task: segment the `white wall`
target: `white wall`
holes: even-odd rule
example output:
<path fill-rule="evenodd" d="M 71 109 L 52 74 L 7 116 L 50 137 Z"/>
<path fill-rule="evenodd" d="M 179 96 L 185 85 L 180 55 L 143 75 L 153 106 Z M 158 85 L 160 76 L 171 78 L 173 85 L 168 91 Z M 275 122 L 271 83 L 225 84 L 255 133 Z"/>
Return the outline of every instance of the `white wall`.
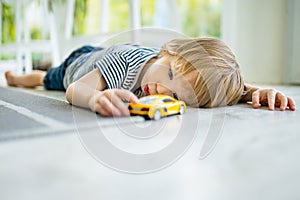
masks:
<path fill-rule="evenodd" d="M 223 0 L 224 8 L 222 19 L 222 38 L 232 49 L 236 55 L 246 81 L 250 83 L 277 84 L 280 84 L 284 82 L 284 73 L 285 57 L 286 41 L 285 37 L 287 0 Z"/>
<path fill-rule="evenodd" d="M 286 24 L 287 28 L 287 42 L 285 54 L 286 58 L 285 79 L 284 79 L 286 83 L 300 84 L 300 36 L 300 11 L 299 13 L 300 7 L 300 1 L 298 0 L 288 0 L 287 14 L 287 18 L 288 20 Z"/>

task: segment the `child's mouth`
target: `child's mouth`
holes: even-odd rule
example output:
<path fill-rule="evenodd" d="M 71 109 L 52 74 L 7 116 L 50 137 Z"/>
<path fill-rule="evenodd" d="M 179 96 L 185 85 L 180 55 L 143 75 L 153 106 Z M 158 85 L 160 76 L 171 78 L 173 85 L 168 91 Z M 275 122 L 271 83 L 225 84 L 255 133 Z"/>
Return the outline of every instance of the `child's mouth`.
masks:
<path fill-rule="evenodd" d="M 148 85 L 145 85 L 143 89 L 144 89 L 144 93 L 147 95 L 150 95 L 149 89 Z"/>

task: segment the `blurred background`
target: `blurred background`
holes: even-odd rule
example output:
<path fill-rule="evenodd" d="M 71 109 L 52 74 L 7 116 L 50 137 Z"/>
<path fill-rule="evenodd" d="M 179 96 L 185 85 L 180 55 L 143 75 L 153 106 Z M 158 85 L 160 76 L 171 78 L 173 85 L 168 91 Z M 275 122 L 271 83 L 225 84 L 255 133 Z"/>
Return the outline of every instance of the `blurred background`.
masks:
<path fill-rule="evenodd" d="M 39 69 L 46 70 L 60 63 L 71 50 L 83 44 L 98 44 L 110 37 L 122 31 L 148 27 L 162 28 L 176 31 L 190 37 L 216 37 L 226 42 L 236 55 L 238 61 L 247 82 L 259 84 L 300 84 L 299 54 L 300 40 L 295 36 L 300 35 L 299 20 L 300 1 L 294 0 L 84 0 L 0 0 L 0 13 L 1 17 L 0 24 L 1 31 L 0 40 L 0 72 L 11 69 L 21 73 L 29 72 L 33 69 Z"/>

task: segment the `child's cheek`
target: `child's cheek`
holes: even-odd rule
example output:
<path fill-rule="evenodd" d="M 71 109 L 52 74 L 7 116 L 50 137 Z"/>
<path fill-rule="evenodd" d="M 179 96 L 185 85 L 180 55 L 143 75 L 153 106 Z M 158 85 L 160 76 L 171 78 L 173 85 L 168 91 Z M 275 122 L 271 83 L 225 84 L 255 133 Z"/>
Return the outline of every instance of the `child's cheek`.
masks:
<path fill-rule="evenodd" d="M 157 90 L 156 85 L 155 83 L 149 83 L 148 85 L 150 94 L 157 94 Z"/>

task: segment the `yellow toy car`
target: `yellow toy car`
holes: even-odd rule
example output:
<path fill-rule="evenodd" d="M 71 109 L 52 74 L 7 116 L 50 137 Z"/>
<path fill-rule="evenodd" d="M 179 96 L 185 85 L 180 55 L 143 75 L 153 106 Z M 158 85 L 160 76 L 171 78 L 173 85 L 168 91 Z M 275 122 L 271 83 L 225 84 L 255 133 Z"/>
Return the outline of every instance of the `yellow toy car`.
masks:
<path fill-rule="evenodd" d="M 151 119 L 158 120 L 162 117 L 169 116 L 169 115 L 182 114 L 186 111 L 186 106 L 185 102 L 181 101 L 169 96 L 165 95 L 148 95 L 150 96 L 146 96 L 139 99 L 139 103 L 129 103 L 128 109 L 129 108 L 130 115 L 140 115 L 145 117 L 146 118 Z"/>

